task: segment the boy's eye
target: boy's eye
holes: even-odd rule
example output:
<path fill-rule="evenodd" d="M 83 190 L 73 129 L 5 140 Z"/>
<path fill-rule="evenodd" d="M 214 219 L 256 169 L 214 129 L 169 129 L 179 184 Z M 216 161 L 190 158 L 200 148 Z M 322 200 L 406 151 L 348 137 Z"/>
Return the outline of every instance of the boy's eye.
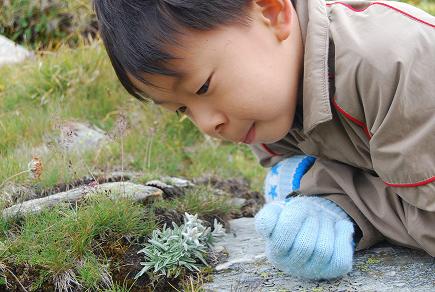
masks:
<path fill-rule="evenodd" d="M 210 83 L 211 77 L 211 75 L 206 82 L 204 84 L 196 93 L 197 95 L 201 95 L 206 93 L 208 91 Z"/>
<path fill-rule="evenodd" d="M 179 117 L 182 113 L 183 114 L 187 111 L 187 107 L 185 106 L 181 106 L 183 107 L 179 107 L 176 111 L 176 113 Z"/>

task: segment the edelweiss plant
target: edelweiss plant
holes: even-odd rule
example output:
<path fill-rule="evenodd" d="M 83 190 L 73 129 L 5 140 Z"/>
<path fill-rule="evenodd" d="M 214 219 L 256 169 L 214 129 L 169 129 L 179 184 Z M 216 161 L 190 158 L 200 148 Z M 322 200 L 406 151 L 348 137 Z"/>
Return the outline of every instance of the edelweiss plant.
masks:
<path fill-rule="evenodd" d="M 183 270 L 198 271 L 201 264 L 199 261 L 208 266 L 207 262 L 205 261 L 204 257 L 209 247 L 212 246 L 215 238 L 223 236 L 225 232 L 222 225 L 215 219 L 213 232 L 210 228 L 203 225 L 203 220 L 198 219 L 198 215 L 184 214 L 184 223 L 180 226 L 172 222 L 173 228 L 167 228 L 165 224 L 162 230 L 154 230 L 151 239 L 148 240 L 148 244 L 141 250 L 137 253 L 144 253 L 145 257 L 145 262 L 140 263 L 145 267 L 135 276 L 135 280 L 148 271 L 152 271 L 156 276 L 165 276 L 169 278 L 173 278 L 178 277 Z"/>

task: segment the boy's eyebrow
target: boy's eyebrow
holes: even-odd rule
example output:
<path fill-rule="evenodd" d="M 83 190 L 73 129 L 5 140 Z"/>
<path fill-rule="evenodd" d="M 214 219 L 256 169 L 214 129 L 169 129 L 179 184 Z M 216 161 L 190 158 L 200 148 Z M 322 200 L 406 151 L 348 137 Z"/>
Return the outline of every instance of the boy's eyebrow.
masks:
<path fill-rule="evenodd" d="M 175 79 L 174 83 L 172 85 L 172 91 L 176 91 L 176 90 L 182 82 L 188 79 L 189 75 L 188 73 L 183 71 L 178 74 L 179 75 L 174 77 Z M 153 103 L 157 105 L 161 105 L 166 104 L 171 102 L 168 101 L 159 101 L 152 98 Z"/>
<path fill-rule="evenodd" d="M 174 91 L 182 82 L 185 82 L 185 80 L 188 80 L 190 75 L 187 71 L 179 71 L 177 75 L 173 77 L 175 78 L 175 80 L 172 86 L 172 90 Z"/>
<path fill-rule="evenodd" d="M 176 89 L 180 84 L 181 83 L 188 79 L 190 75 L 188 72 L 184 71 L 179 71 L 177 75 L 173 77 L 175 78 L 175 80 L 172 85 L 171 87 L 172 91 L 175 91 Z M 153 104 L 157 105 L 161 105 L 166 104 L 171 102 L 167 101 L 159 101 L 147 94 L 141 91 L 141 94 L 145 94 L 149 100 L 151 100 Z"/>
<path fill-rule="evenodd" d="M 157 101 L 153 99 L 152 100 L 155 105 L 161 105 L 167 103 L 169 102 L 160 101 Z"/>

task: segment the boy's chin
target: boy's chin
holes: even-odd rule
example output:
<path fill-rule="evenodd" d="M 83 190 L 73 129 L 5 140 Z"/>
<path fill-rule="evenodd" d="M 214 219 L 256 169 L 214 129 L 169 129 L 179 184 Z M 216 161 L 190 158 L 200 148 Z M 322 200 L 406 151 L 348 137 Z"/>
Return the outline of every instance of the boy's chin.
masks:
<path fill-rule="evenodd" d="M 275 143 L 285 138 L 288 132 L 288 131 L 281 134 L 276 135 L 273 137 L 269 137 L 260 141 L 255 141 L 255 144 L 270 144 Z"/>
<path fill-rule="evenodd" d="M 266 144 L 270 144 L 275 143 L 285 138 L 290 130 L 292 125 L 289 126 L 289 127 L 280 133 L 275 133 L 277 134 L 273 136 L 275 137 L 270 137 L 270 139 L 266 139 L 268 140 L 260 143 Z"/>

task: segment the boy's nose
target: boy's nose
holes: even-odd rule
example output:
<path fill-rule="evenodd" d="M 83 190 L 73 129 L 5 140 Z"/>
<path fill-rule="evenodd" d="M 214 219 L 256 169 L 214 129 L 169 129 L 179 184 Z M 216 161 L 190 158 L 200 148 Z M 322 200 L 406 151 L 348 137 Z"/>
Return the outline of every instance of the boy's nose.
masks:
<path fill-rule="evenodd" d="M 194 122 L 199 129 L 204 133 L 210 136 L 223 139 L 222 132 L 227 122 L 226 118 L 224 114 L 217 111 L 205 110 L 199 110 L 194 116 Z"/>

